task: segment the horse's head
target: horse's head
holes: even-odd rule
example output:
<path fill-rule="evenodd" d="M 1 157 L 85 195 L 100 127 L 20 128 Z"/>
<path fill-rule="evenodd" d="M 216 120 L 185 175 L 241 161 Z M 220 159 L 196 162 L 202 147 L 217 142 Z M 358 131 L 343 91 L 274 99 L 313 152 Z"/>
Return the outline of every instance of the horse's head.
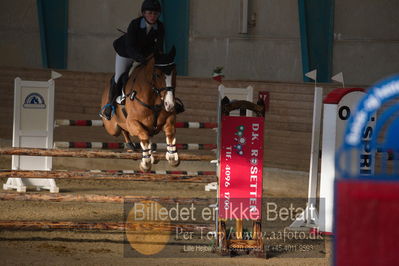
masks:
<path fill-rule="evenodd" d="M 155 54 L 155 61 L 153 75 L 153 79 L 155 88 L 159 91 L 163 100 L 165 109 L 168 113 L 172 111 L 175 105 L 174 94 L 175 90 L 176 78 L 176 66 L 174 61 L 176 50 L 174 46 L 167 54 Z"/>

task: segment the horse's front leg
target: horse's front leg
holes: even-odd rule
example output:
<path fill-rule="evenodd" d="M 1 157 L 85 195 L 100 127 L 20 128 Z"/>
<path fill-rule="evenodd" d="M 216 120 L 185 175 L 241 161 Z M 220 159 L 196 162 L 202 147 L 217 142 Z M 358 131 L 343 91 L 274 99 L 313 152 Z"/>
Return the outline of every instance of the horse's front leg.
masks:
<path fill-rule="evenodd" d="M 164 131 L 166 136 L 167 149 L 166 156 L 165 154 L 166 159 L 171 166 L 176 167 L 180 164 L 180 161 L 176 147 L 176 139 L 175 134 L 176 132 L 174 124 L 175 124 L 175 115 L 174 117 L 173 115 L 168 117 L 166 122 L 163 128 Z"/>
<path fill-rule="evenodd" d="M 140 139 L 140 143 L 142 150 L 142 159 L 140 165 L 140 170 L 144 172 L 149 172 L 151 169 L 154 159 L 151 153 L 151 143 L 149 135 L 146 129 L 144 128 L 143 127 L 141 123 L 136 120 L 128 120 L 127 123 L 127 127 L 130 134 L 131 135 L 136 136 Z"/>

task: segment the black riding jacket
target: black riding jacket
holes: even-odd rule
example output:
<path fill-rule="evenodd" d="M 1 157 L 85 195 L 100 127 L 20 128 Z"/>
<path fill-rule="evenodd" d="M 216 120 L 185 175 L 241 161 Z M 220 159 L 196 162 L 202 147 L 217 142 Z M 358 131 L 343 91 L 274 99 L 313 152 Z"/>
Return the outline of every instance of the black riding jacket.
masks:
<path fill-rule="evenodd" d="M 114 41 L 113 45 L 115 50 L 120 56 L 130 58 L 134 60 L 139 62 L 143 62 L 148 56 L 156 51 L 163 53 L 164 33 L 164 27 L 163 23 L 158 20 L 152 27 L 147 35 L 146 28 L 146 22 L 144 17 L 139 17 L 131 21 L 128 27 L 127 33 L 126 33 Z"/>

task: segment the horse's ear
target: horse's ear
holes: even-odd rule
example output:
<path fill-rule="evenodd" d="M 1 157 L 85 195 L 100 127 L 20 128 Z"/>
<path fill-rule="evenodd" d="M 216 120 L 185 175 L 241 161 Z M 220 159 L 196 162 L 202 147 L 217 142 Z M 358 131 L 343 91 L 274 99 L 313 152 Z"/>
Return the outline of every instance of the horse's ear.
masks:
<path fill-rule="evenodd" d="M 157 49 L 155 49 L 154 53 L 154 57 L 156 58 L 160 58 L 159 57 L 161 54 L 161 52 Z"/>

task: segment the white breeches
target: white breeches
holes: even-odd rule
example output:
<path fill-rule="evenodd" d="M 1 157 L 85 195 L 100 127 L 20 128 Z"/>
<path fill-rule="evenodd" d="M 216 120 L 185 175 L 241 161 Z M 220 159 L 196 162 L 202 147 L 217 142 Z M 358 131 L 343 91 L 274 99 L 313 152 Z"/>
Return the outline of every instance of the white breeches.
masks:
<path fill-rule="evenodd" d="M 123 57 L 119 56 L 116 52 L 115 63 L 115 75 L 114 79 L 116 84 L 117 82 L 120 77 L 126 70 L 128 66 L 132 64 L 134 60 L 130 58 Z"/>

